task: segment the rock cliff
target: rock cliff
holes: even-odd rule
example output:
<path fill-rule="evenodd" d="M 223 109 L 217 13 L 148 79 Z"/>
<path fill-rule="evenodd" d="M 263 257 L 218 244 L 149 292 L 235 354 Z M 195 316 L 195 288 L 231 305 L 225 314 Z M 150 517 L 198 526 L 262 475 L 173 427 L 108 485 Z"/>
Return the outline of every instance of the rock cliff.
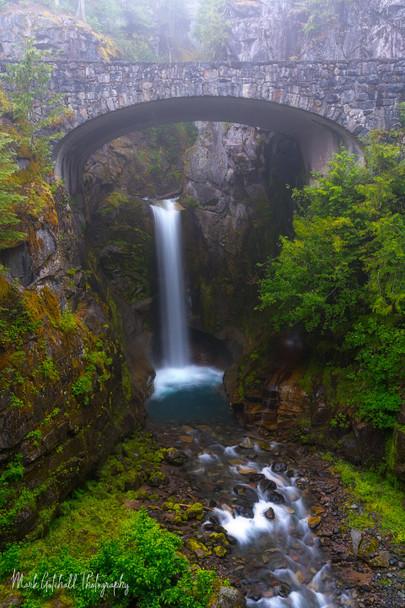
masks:
<path fill-rule="evenodd" d="M 247 2 L 235 0 L 227 5 L 227 18 L 230 22 L 232 35 L 227 47 L 228 58 L 244 61 L 257 61 L 288 60 L 293 58 L 306 59 L 311 61 L 335 59 L 398 58 L 404 56 L 405 46 L 405 7 L 394 0 L 365 0 L 317 3 L 301 2 L 294 0 L 254 0 Z"/>
<path fill-rule="evenodd" d="M 29 534 L 43 534 L 57 512 L 59 503 L 104 459 L 117 441 L 142 423 L 145 415 L 144 402 L 150 388 L 151 368 L 140 364 L 139 359 L 124 356 L 123 343 L 117 340 L 114 326 L 114 312 L 91 286 L 97 285 L 84 257 L 83 232 L 85 221 L 75 201 L 67 201 L 62 187 L 45 183 L 34 157 L 26 152 L 19 160 L 18 182 L 29 197 L 21 227 L 27 236 L 22 244 L 0 250 L 0 311 L 0 465 L 2 485 L 0 511 L 0 543 Z M 34 33 L 39 48 L 53 49 L 53 44 L 69 58 L 86 56 L 90 60 L 105 54 L 103 44 L 89 29 L 73 24 L 73 20 L 56 18 L 46 13 L 35 16 L 27 10 L 0 14 L 1 29 L 1 54 L 16 58 L 26 36 Z M 14 132 L 13 123 L 3 118 L 0 123 L 1 132 Z"/>
<path fill-rule="evenodd" d="M 287 186 L 296 186 L 302 183 L 304 172 L 299 146 L 295 139 L 236 125 L 212 123 L 200 123 L 197 143 L 188 151 L 185 173 L 186 182 L 181 200 L 188 210 L 185 214 L 187 274 L 193 327 L 206 331 L 227 342 L 234 354 L 238 357 L 260 321 L 254 310 L 257 300 L 257 264 L 264 262 L 267 256 L 276 253 L 279 235 L 288 233 L 291 229 L 292 213 L 291 191 Z"/>

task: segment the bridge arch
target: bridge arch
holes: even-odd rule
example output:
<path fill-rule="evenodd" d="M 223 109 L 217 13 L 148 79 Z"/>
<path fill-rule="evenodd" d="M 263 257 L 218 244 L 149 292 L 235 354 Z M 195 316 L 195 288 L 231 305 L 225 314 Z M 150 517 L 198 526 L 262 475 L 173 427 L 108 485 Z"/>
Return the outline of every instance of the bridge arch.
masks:
<path fill-rule="evenodd" d="M 310 111 L 275 102 L 243 97 L 203 95 L 199 96 L 175 97 L 141 102 L 101 114 L 83 122 L 71 130 L 57 144 L 54 153 L 56 176 L 64 179 L 68 191 L 71 195 L 80 192 L 82 187 L 82 176 L 84 165 L 89 156 L 104 144 L 130 132 L 164 124 L 196 121 L 200 120 L 205 121 L 238 123 L 296 137 L 300 141 L 301 150 L 307 172 L 322 170 L 332 154 L 342 145 L 348 150 L 362 156 L 362 146 L 355 136 L 348 130 L 329 118 Z"/>

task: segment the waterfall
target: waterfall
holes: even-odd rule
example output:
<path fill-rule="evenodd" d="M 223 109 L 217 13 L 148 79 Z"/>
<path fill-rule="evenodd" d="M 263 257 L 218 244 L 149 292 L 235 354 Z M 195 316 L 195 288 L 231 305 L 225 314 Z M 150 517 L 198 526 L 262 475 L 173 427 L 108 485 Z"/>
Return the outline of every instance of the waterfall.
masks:
<path fill-rule="evenodd" d="M 190 360 L 186 322 L 186 314 L 181 243 L 180 211 L 176 209 L 175 198 L 162 201 L 163 206 L 152 206 L 155 222 L 159 277 L 161 288 L 161 300 L 162 350 L 164 367 L 175 368 L 183 368 L 189 364 Z"/>

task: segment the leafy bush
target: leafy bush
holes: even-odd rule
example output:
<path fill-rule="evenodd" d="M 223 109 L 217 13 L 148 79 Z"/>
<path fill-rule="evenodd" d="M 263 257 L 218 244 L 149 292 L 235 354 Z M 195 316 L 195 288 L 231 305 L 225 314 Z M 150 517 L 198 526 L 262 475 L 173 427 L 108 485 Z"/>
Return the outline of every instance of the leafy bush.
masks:
<path fill-rule="evenodd" d="M 268 261 L 261 285 L 262 307 L 270 307 L 274 327 L 279 330 L 294 326 L 303 328 L 317 355 L 328 356 L 329 363 L 345 369 L 345 375 L 352 383 L 352 394 L 346 402 L 355 407 L 359 416 L 371 421 L 378 428 L 392 428 L 401 403 L 400 394 L 404 384 L 403 355 L 405 351 L 405 217 L 404 213 L 405 185 L 404 143 L 401 134 L 378 132 L 371 133 L 365 156 L 366 166 L 359 165 L 354 156 L 342 151 L 335 156 L 329 165 L 327 176 L 316 175 L 317 183 L 294 192 L 297 210 L 294 220 L 294 236 L 281 238 L 279 257 Z"/>
<path fill-rule="evenodd" d="M 177 536 L 160 527 L 158 523 L 148 516 L 145 510 L 130 514 L 123 524 L 116 538 L 101 543 L 96 554 L 88 557 L 73 555 L 67 547 L 63 548 L 58 555 L 46 558 L 42 558 L 35 570 L 38 580 L 48 582 L 35 589 L 28 589 L 24 591 L 31 607 L 43 605 L 44 598 L 53 597 L 58 590 L 51 584 L 54 572 L 64 583 L 78 575 L 80 579 L 70 591 L 74 598 L 74 605 L 78 608 L 93 608 L 101 603 L 102 598 L 108 599 L 109 605 L 123 607 L 131 605 L 135 599 L 138 608 L 206 608 L 213 591 L 213 583 L 216 578 L 215 572 L 197 569 L 193 570 L 185 557 L 179 553 L 182 542 Z M 3 557 L 3 571 L 15 566 L 17 551 L 10 549 Z"/>

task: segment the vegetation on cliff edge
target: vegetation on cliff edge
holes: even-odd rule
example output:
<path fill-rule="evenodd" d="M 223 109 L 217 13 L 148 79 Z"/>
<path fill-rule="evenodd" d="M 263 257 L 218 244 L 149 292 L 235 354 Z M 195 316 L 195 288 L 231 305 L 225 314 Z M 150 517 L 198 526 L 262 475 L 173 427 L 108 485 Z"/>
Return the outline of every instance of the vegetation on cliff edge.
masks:
<path fill-rule="evenodd" d="M 345 379 L 347 386 L 346 404 L 352 406 L 358 416 L 370 421 L 378 428 L 392 428 L 401 404 L 401 392 L 404 388 L 405 318 L 405 167 L 403 134 L 377 131 L 371 134 L 365 153 L 365 166 L 359 164 L 354 157 L 343 150 L 331 161 L 327 176 L 316 175 L 317 183 L 294 192 L 297 209 L 294 220 L 294 237 L 281 237 L 279 257 L 268 261 L 261 285 L 262 307 L 270 307 L 274 326 L 279 330 L 290 327 L 301 328 L 315 355 L 328 364 L 340 368 L 340 376 Z"/>

